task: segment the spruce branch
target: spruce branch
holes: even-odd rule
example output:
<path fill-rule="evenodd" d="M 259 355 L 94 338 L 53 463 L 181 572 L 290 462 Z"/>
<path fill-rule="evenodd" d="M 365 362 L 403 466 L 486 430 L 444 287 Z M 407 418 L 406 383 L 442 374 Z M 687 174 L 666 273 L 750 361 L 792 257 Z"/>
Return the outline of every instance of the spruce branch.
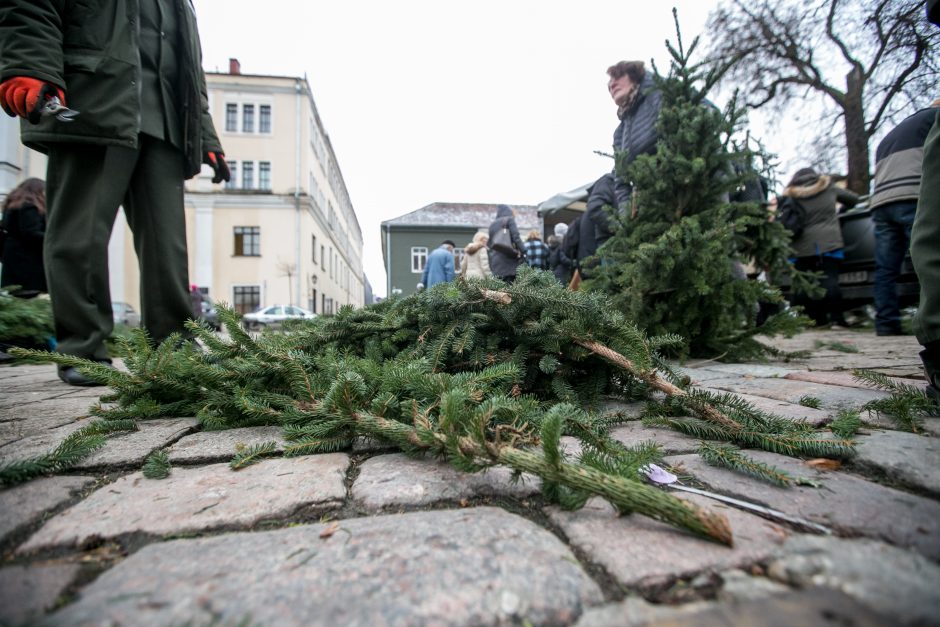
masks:
<path fill-rule="evenodd" d="M 264 443 L 248 446 L 243 446 L 236 454 L 230 462 L 230 467 L 234 470 L 240 470 L 248 466 L 256 463 L 260 461 L 262 457 L 274 455 L 277 451 L 277 443 L 273 441 L 264 442 Z"/>
<path fill-rule="evenodd" d="M 723 444 L 714 444 L 702 442 L 699 447 L 698 451 L 701 457 L 710 465 L 726 468 L 730 470 L 751 476 L 781 487 L 789 487 L 798 482 L 791 475 L 773 466 L 759 462 L 747 456 L 735 447 Z"/>
<path fill-rule="evenodd" d="M 853 374 L 856 380 L 869 386 L 890 393 L 890 397 L 873 400 L 863 405 L 862 409 L 868 411 L 869 415 L 876 413 L 886 415 L 892 419 L 899 428 L 915 433 L 920 433 L 923 429 L 925 417 L 940 415 L 940 407 L 928 397 L 925 390 L 908 384 L 897 382 L 883 374 L 869 370 L 854 370 Z"/>
<path fill-rule="evenodd" d="M 171 469 L 170 461 L 167 453 L 163 450 L 158 450 L 151 453 L 146 460 L 142 468 L 143 476 L 149 479 L 165 479 L 170 475 Z"/>

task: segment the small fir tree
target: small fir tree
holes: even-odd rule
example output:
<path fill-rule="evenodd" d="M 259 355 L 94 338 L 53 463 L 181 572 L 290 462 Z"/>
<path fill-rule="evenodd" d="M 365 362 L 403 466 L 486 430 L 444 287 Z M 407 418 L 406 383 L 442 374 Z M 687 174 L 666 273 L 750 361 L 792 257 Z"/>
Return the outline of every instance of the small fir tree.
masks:
<path fill-rule="evenodd" d="M 757 175 L 752 164 L 759 159 L 769 162 L 762 152 L 738 145 L 730 139 L 741 132 L 745 115 L 733 98 L 723 112 L 706 101 L 707 94 L 721 76 L 721 70 L 690 63 L 698 39 L 685 51 L 677 25 L 678 47 L 665 43 L 672 57 L 668 78 L 656 77 L 656 88 L 662 92 L 662 108 L 656 125 L 660 137 L 655 154 L 640 156 L 624 167 L 625 155 L 617 154 L 617 173 L 634 188 L 629 206 L 616 211 L 608 207 L 616 232 L 596 254 L 601 262 L 587 288 L 605 291 L 624 315 L 652 336 L 678 334 L 687 340 L 676 353 L 709 356 L 722 355 L 736 360 L 770 353 L 773 349 L 755 340 L 755 335 L 791 334 L 802 328 L 806 321 L 790 312 L 776 313 L 758 328 L 757 313 L 760 303 L 783 303 L 780 291 L 766 282 L 746 279 L 744 268 L 750 264 L 771 274 L 788 273 L 789 233 L 780 225 L 769 220 L 766 208 L 759 202 L 730 202 L 727 198 Z"/>

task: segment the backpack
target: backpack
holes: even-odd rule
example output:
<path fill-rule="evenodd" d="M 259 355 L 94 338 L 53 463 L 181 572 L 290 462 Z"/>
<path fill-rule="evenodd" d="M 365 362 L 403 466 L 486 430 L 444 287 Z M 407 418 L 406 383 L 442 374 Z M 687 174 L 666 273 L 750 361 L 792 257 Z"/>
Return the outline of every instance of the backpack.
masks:
<path fill-rule="evenodd" d="M 793 198 L 788 196 L 783 196 L 779 204 L 777 219 L 785 228 L 791 232 L 793 238 L 799 237 L 802 233 L 805 226 L 807 217 L 805 208 L 799 202 Z"/>
<path fill-rule="evenodd" d="M 498 229 L 489 243 L 489 248 L 508 256 L 513 257 L 519 256 L 513 244 L 510 229 L 508 227 L 509 218 L 503 218 L 503 225 Z"/>

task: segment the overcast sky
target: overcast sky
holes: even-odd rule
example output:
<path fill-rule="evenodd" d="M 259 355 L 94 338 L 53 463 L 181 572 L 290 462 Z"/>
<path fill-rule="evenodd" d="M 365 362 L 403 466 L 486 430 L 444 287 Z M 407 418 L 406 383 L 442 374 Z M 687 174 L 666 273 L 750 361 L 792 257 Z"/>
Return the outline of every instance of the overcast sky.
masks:
<path fill-rule="evenodd" d="M 610 152 L 617 115 L 606 90 L 606 67 L 621 59 L 654 59 L 663 73 L 669 68 L 665 40 L 675 38 L 671 6 L 677 6 L 686 43 L 702 31 L 713 0 L 642 1 L 626 0 L 567 2 L 516 0 L 476 0 L 472 2 L 347 0 L 340 2 L 281 0 L 194 0 L 200 25 L 205 70 L 227 72 L 229 56 L 239 59 L 243 73 L 307 76 L 364 234 L 364 269 L 377 295 L 384 295 L 386 287 L 380 244 L 380 223 L 434 202 L 534 204 L 593 180 L 613 166 L 610 159 L 593 154 L 595 150 Z"/>

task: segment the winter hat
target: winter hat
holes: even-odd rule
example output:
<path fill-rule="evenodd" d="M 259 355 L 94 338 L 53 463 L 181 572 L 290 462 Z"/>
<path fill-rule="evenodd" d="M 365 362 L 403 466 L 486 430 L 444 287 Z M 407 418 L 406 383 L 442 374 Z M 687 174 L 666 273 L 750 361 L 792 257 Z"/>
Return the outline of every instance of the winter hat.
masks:
<path fill-rule="evenodd" d="M 818 180 L 819 174 L 811 167 L 807 167 L 799 170 L 794 174 L 788 186 L 802 186 L 814 183 Z"/>
<path fill-rule="evenodd" d="M 560 239 L 564 237 L 568 230 L 568 225 L 564 223 L 559 223 L 554 226 L 554 235 Z"/>

